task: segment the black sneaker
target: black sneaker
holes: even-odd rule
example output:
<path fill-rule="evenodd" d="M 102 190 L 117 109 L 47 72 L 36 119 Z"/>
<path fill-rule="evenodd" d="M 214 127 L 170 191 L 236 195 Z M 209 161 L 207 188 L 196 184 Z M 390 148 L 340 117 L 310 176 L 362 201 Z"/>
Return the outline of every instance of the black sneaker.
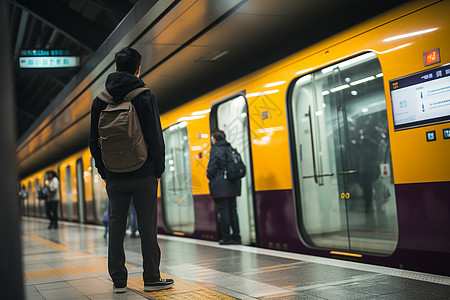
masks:
<path fill-rule="evenodd" d="M 125 293 L 127 288 L 126 286 L 122 287 L 118 287 L 115 285 L 113 285 L 113 289 L 114 293 Z"/>
<path fill-rule="evenodd" d="M 145 283 L 144 287 L 144 291 L 147 292 L 163 290 L 171 288 L 174 284 L 174 280 L 172 279 L 164 279 L 160 278 L 159 281 L 147 283 Z"/>
<path fill-rule="evenodd" d="M 232 245 L 234 244 L 232 240 L 219 240 L 219 244 L 222 245 Z"/>

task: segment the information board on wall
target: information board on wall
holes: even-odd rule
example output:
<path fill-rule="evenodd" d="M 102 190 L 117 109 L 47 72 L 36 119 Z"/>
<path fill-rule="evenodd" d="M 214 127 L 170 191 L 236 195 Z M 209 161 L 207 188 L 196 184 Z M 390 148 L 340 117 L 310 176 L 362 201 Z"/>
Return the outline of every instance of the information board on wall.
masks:
<path fill-rule="evenodd" d="M 392 103 L 394 126 L 394 130 L 398 130 L 422 126 L 449 121 L 450 121 L 450 65 L 446 65 L 390 81 L 389 83 Z"/>

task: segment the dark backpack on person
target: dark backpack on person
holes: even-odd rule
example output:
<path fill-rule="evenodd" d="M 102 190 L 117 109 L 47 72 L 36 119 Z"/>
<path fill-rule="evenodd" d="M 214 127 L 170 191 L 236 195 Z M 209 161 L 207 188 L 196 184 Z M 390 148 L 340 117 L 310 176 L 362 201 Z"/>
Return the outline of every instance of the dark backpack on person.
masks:
<path fill-rule="evenodd" d="M 28 192 L 24 189 L 23 189 L 19 191 L 19 197 L 22 199 L 27 199 L 28 197 Z"/>
<path fill-rule="evenodd" d="M 141 167 L 147 159 L 148 155 L 148 149 L 143 134 L 136 110 L 131 102 L 136 96 L 149 89 L 145 88 L 138 88 L 126 94 L 122 102 L 117 103 L 112 100 L 113 98 L 107 90 L 102 91 L 97 97 L 109 105 L 101 111 L 98 124 L 99 136 L 98 140 L 103 162 L 105 166 L 109 171 L 119 173 L 135 171 Z"/>
<path fill-rule="evenodd" d="M 240 179 L 244 177 L 246 173 L 246 168 L 243 162 L 242 161 L 241 155 L 237 152 L 237 150 L 231 147 L 229 147 L 226 153 L 228 163 L 226 173 L 225 172 L 226 179 L 231 180 L 236 180 Z"/>
<path fill-rule="evenodd" d="M 48 199 L 50 195 L 48 186 L 42 186 L 44 187 L 40 187 L 38 191 L 38 199 L 43 200 L 48 200 Z"/>

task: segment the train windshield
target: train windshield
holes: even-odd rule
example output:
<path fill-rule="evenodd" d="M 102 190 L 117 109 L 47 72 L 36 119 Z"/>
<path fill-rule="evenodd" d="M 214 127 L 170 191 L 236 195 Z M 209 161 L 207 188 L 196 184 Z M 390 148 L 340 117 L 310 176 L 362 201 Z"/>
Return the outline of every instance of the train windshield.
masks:
<path fill-rule="evenodd" d="M 298 224 L 304 240 L 314 247 L 332 250 L 343 250 L 384 255 L 389 255 L 394 251 L 398 238 L 397 216 L 387 120 L 383 76 L 380 64 L 375 54 L 366 53 L 299 78 L 295 83 L 291 100 L 292 121 L 293 127 L 291 131 L 296 164 L 293 168 L 295 172 L 296 203 Z"/>

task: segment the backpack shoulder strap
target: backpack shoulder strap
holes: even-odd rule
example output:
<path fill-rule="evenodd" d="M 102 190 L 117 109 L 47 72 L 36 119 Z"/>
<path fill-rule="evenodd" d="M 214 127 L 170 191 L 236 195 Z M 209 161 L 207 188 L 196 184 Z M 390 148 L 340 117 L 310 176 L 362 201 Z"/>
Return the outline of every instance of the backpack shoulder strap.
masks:
<path fill-rule="evenodd" d="M 130 101 L 132 100 L 143 92 L 150 89 L 143 87 L 139 88 L 137 88 L 131 91 L 125 95 L 124 100 L 125 101 Z"/>
<path fill-rule="evenodd" d="M 124 100 L 125 101 L 130 101 L 140 94 L 141 93 L 150 89 L 143 87 L 139 88 L 137 88 L 131 91 L 127 94 L 125 95 Z M 108 104 L 112 101 L 113 97 L 109 92 L 105 89 L 97 96 L 98 98 Z"/>
<path fill-rule="evenodd" d="M 108 104 L 110 103 L 113 98 L 113 97 L 106 89 L 102 91 L 97 97 L 101 100 L 107 103 Z"/>
<path fill-rule="evenodd" d="M 229 150 L 231 154 L 232 155 L 236 153 L 237 153 L 237 151 L 235 147 L 234 149 L 231 145 Z"/>
<path fill-rule="evenodd" d="M 227 158 L 231 160 L 232 162 L 233 160 L 233 155 L 234 149 L 230 144 L 229 148 L 228 146 L 226 152 L 228 156 Z"/>

